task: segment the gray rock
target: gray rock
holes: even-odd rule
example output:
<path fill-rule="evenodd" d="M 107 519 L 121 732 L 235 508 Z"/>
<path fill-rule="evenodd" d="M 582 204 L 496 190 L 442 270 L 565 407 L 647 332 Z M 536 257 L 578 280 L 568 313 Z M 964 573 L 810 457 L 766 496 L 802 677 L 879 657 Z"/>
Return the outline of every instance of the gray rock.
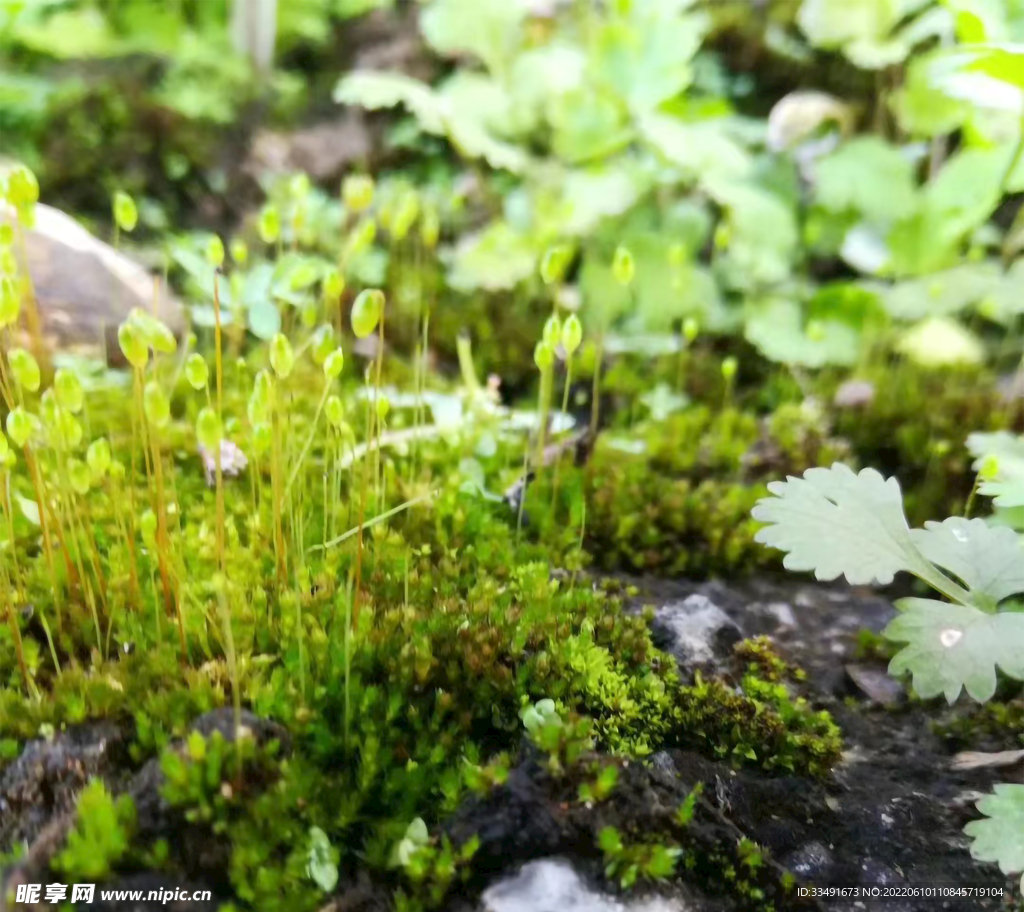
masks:
<path fill-rule="evenodd" d="M 782 858 L 782 863 L 791 873 L 801 880 L 819 884 L 827 881 L 833 867 L 834 863 L 831 853 L 825 845 L 818 841 L 810 841 Z"/>
<path fill-rule="evenodd" d="M 863 886 L 889 886 L 905 883 L 905 878 L 880 861 L 866 856 L 858 861 L 858 881 Z"/>
<path fill-rule="evenodd" d="M 570 863 L 562 859 L 544 859 L 526 864 L 516 873 L 500 880 L 483 892 L 481 912 L 690 912 L 694 907 L 679 900 L 661 897 L 633 898 L 624 901 L 602 894 L 586 883 Z"/>
<path fill-rule="evenodd" d="M 117 328 L 133 307 L 151 309 L 157 281 L 146 269 L 94 236 L 63 211 L 37 203 L 35 226 L 25 233 L 25 260 L 37 303 L 44 337 L 51 346 L 87 350 L 106 350 L 114 361 L 120 354 L 116 334 Z M 182 305 L 161 286 L 156 313 L 178 336 L 184 332 L 185 322 Z M 11 219 L 11 211 L 0 206 L 0 222 Z"/>
<path fill-rule="evenodd" d="M 704 595 L 694 594 L 682 601 L 667 603 L 656 609 L 652 626 L 652 635 L 656 644 L 670 653 L 676 658 L 684 672 L 691 674 L 697 670 L 715 673 L 730 655 L 734 645 L 744 637 L 740 628 L 721 608 Z"/>
<path fill-rule="evenodd" d="M 883 706 L 893 706 L 905 701 L 906 695 L 902 684 L 882 669 L 867 665 L 850 663 L 844 666 L 847 687 L 865 695 L 872 701 Z"/>

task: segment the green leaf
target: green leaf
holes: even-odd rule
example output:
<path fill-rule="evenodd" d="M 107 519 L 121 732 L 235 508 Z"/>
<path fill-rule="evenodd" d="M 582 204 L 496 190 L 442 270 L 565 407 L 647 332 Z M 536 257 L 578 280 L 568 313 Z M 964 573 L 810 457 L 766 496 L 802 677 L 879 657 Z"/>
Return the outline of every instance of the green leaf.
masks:
<path fill-rule="evenodd" d="M 814 321 L 812 332 L 805 329 L 803 311 L 798 302 L 778 297 L 773 297 L 747 304 L 744 336 L 768 358 L 779 363 L 812 367 L 822 367 L 829 364 L 855 364 L 860 353 L 860 337 L 857 329 L 846 322 L 827 319 Z"/>
<path fill-rule="evenodd" d="M 726 222 L 728 238 L 724 267 L 731 269 L 735 284 L 742 289 L 781 282 L 789 277 L 799 240 L 796 217 L 793 207 L 780 196 L 765 188 L 753 183 L 720 178 L 719 174 L 709 175 L 706 181 L 708 194 L 727 211 L 728 217 Z"/>
<path fill-rule="evenodd" d="M 936 59 L 936 54 L 917 54 L 908 61 L 904 83 L 892 96 L 891 105 L 900 127 L 909 134 L 927 137 L 943 136 L 954 131 L 964 124 L 971 114 L 971 106 L 966 102 L 953 98 L 936 86 L 931 71 Z"/>
<path fill-rule="evenodd" d="M 966 264 L 921 278 L 899 282 L 887 290 L 883 296 L 884 307 L 894 318 L 906 320 L 920 320 L 927 316 L 953 315 L 985 299 L 1000 288 L 1002 280 L 1001 272 L 997 264 L 991 260 L 978 263 Z"/>
<path fill-rule="evenodd" d="M 18 504 L 23 516 L 34 526 L 40 526 L 40 513 L 38 503 L 35 501 L 24 497 L 16 492 L 13 492 L 13 498 Z"/>
<path fill-rule="evenodd" d="M 854 41 L 869 42 L 884 39 L 896 25 L 900 17 L 900 9 L 897 0 L 804 0 L 797 15 L 797 23 L 813 45 L 825 48 L 836 48 Z"/>
<path fill-rule="evenodd" d="M 333 856 L 331 845 L 326 833 L 318 827 L 313 826 L 309 830 L 310 843 L 307 855 L 307 861 L 306 874 L 325 892 L 331 892 L 337 884 L 339 875 L 337 864 Z"/>
<path fill-rule="evenodd" d="M 990 433 L 971 433 L 967 439 L 967 448 L 976 459 L 972 466 L 975 471 L 980 471 L 983 463 L 990 457 L 995 457 L 998 464 L 996 478 L 983 481 L 979 487 L 979 493 L 995 498 L 994 505 L 1002 509 L 1024 507 L 1024 436 L 1014 435 L 1006 431 Z"/>
<path fill-rule="evenodd" d="M 889 584 L 900 570 L 915 572 L 931 569 L 915 548 L 903 510 L 900 486 L 895 478 L 886 479 L 874 469 L 865 468 L 858 474 L 842 463 L 836 463 L 830 468 L 810 468 L 801 479 L 791 476 L 784 482 L 771 482 L 768 487 L 773 496 L 760 499 L 752 511 L 752 518 L 770 524 L 756 533 L 754 540 L 787 552 L 783 565 L 790 570 L 813 571 L 818 580 L 832 580 L 842 575 L 854 586 L 873 583 Z"/>
<path fill-rule="evenodd" d="M 980 364 L 984 362 L 985 352 L 981 341 L 971 332 L 953 319 L 945 317 L 932 317 L 916 325 L 903 334 L 896 346 L 898 350 L 919 365 L 935 367 L 956 364 Z"/>
<path fill-rule="evenodd" d="M 1024 649 L 1019 648 L 1024 639 L 1024 613 L 1007 611 L 992 614 L 969 605 L 960 605 L 928 599 L 908 598 L 896 603 L 902 612 L 883 630 L 883 635 L 892 640 L 908 644 L 891 660 L 888 670 L 891 675 L 898 676 L 908 671 L 912 673 L 914 690 L 923 698 L 930 698 L 942 693 L 951 705 L 964 687 L 977 702 L 985 702 L 994 695 L 996 684 L 996 667 L 1015 679 L 1024 679 Z"/>
<path fill-rule="evenodd" d="M 449 56 L 468 54 L 478 57 L 493 74 L 500 74 L 520 45 L 522 27 L 526 14 L 526 5 L 521 3 L 510 3 L 505 0 L 475 0 L 470 5 L 460 0 L 432 0 L 420 14 L 419 21 L 424 38 L 439 54 Z"/>
<path fill-rule="evenodd" d="M 916 198 L 912 163 L 900 151 L 876 137 L 862 137 L 850 141 L 818 163 L 816 173 L 816 199 L 819 204 L 835 213 L 854 209 L 870 221 L 887 223 L 908 215 L 914 211 Z"/>
<path fill-rule="evenodd" d="M 911 537 L 921 554 L 933 563 L 957 576 L 969 589 L 973 602 L 977 597 L 990 602 L 992 607 L 1009 596 L 1024 591 L 1024 548 L 1019 537 L 1010 529 L 990 527 L 983 519 L 968 520 L 960 517 L 951 517 L 941 522 L 925 522 L 925 528 L 911 530 Z M 979 608 L 985 605 L 975 601 Z"/>
<path fill-rule="evenodd" d="M 536 268 L 539 254 L 527 236 L 516 231 L 504 221 L 496 221 L 481 232 L 463 237 L 453 252 L 448 277 L 449 284 L 458 290 L 465 291 L 484 289 L 491 291 L 509 289 L 530 276 Z"/>
<path fill-rule="evenodd" d="M 423 131 L 437 135 L 443 135 L 445 130 L 440 101 L 432 89 L 422 82 L 399 73 L 362 71 L 357 71 L 344 76 L 334 89 L 333 97 L 336 102 L 363 107 L 372 110 L 403 106 L 411 112 Z"/>
<path fill-rule="evenodd" d="M 636 3 L 622 6 L 628 12 L 616 16 L 596 29 L 590 61 L 595 78 L 625 102 L 634 114 L 650 111 L 679 94 L 690 85 L 693 73 L 691 63 L 709 26 L 708 17 L 701 15 L 681 15 L 672 4 Z"/>
<path fill-rule="evenodd" d="M 548 107 L 548 118 L 553 130 L 552 145 L 557 156 L 566 162 L 576 164 L 598 160 L 608 157 L 625 148 L 633 140 L 634 130 L 626 120 L 621 107 L 611 96 L 599 93 L 592 88 L 585 87 L 567 92 L 552 99 Z"/>
<path fill-rule="evenodd" d="M 685 124 L 677 119 L 660 114 L 650 114 L 640 122 L 641 133 L 654 149 L 689 176 L 699 180 L 706 175 L 715 174 L 725 179 L 746 177 L 751 173 L 753 166 L 752 157 L 716 123 Z"/>
<path fill-rule="evenodd" d="M 1005 875 L 1024 871 L 1024 785 L 1015 783 L 996 783 L 994 787 L 994 793 L 983 797 L 976 803 L 976 807 L 987 819 L 968 822 L 963 831 L 973 839 L 970 851 L 973 858 L 982 861 L 996 862 Z M 1024 892 L 1024 875 L 1020 886 Z"/>
<path fill-rule="evenodd" d="M 270 299 L 266 298 L 254 302 L 248 309 L 248 328 L 258 339 L 267 340 L 273 338 L 281 329 L 281 317 L 280 312 Z"/>

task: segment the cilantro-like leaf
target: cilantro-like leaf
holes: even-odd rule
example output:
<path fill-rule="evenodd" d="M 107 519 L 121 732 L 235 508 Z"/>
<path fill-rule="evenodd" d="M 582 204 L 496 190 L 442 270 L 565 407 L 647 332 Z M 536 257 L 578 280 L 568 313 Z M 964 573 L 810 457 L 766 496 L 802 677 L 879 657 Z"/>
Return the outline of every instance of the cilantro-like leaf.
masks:
<path fill-rule="evenodd" d="M 922 554 L 929 560 L 959 577 L 970 591 L 972 602 L 980 607 L 994 607 L 999 601 L 1013 594 L 1024 592 L 1024 548 L 1018 535 L 1010 528 L 989 526 L 983 519 L 969 520 L 952 516 L 941 522 L 926 522 L 925 529 L 911 530 L 912 540 Z M 1024 640 L 1020 648 L 1024 652 Z"/>
<path fill-rule="evenodd" d="M 1024 507 L 1024 436 L 1012 434 L 1006 431 L 990 433 L 971 433 L 967 439 L 967 448 L 976 458 L 972 468 L 979 472 L 987 458 L 994 457 L 997 463 L 997 470 L 994 478 L 983 481 L 979 487 L 979 493 L 996 498 L 993 503 L 1000 508 Z"/>
<path fill-rule="evenodd" d="M 996 685 L 995 666 L 1014 679 L 1024 680 L 1024 613 L 1009 611 L 993 614 L 969 605 L 953 604 L 930 599 L 908 598 L 896 603 L 902 612 L 883 630 L 883 635 L 894 641 L 908 643 L 891 661 L 888 670 L 891 675 L 898 676 L 908 671 L 912 672 L 914 688 L 921 697 L 928 698 L 943 693 L 951 705 L 964 687 L 977 702 L 985 702 L 993 696 Z"/>
<path fill-rule="evenodd" d="M 905 570 L 919 573 L 924 560 L 915 548 L 903 510 L 900 486 L 895 478 L 886 479 L 874 469 L 866 468 L 858 474 L 841 462 L 829 468 L 811 468 L 800 478 L 789 476 L 786 482 L 772 482 L 768 487 L 774 497 L 762 498 L 752 510 L 752 518 L 770 524 L 756 533 L 755 540 L 787 552 L 783 565 L 790 570 L 814 571 L 818 580 L 833 580 L 843 574 L 851 584 L 890 583 L 898 571 Z"/>
<path fill-rule="evenodd" d="M 973 839 L 970 851 L 972 856 L 978 860 L 996 862 L 1005 875 L 1024 871 L 1024 785 L 1012 783 L 999 783 L 994 786 L 994 793 L 983 797 L 975 805 L 986 819 L 972 821 L 964 827 L 964 832 Z M 1020 887 L 1024 892 L 1024 874 L 1022 874 Z"/>

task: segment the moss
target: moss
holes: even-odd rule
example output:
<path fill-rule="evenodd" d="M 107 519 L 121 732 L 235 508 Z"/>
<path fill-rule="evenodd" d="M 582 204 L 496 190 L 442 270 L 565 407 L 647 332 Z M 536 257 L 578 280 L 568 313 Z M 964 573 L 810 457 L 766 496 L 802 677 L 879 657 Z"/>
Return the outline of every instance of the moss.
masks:
<path fill-rule="evenodd" d="M 1017 691 L 1017 695 L 1005 700 L 998 699 L 979 705 L 972 705 L 952 711 L 943 718 L 931 723 L 932 731 L 945 742 L 950 750 L 1012 750 L 1024 747 L 1024 696 L 1019 695 L 1019 686 L 1009 688 Z"/>
<path fill-rule="evenodd" d="M 766 637 L 738 643 L 735 650 L 739 688 L 733 688 L 721 679 L 707 681 L 699 676 L 694 685 L 681 692 L 681 729 L 689 740 L 683 743 L 696 743 L 713 755 L 741 762 L 751 761 L 767 769 L 782 769 L 814 775 L 825 775 L 839 759 L 842 747 L 840 732 L 827 711 L 815 711 L 804 698 L 791 693 L 803 680 L 803 672 L 786 664 L 775 654 Z"/>

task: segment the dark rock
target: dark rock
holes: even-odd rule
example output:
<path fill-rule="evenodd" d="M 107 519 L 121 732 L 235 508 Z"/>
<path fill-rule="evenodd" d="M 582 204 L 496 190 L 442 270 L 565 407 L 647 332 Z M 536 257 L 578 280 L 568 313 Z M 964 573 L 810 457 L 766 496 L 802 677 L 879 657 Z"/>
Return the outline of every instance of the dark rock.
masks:
<path fill-rule="evenodd" d="M 537 761 L 530 760 L 512 769 L 506 783 L 493 789 L 489 795 L 471 798 L 444 827 L 454 843 L 459 845 L 476 835 L 481 842 L 474 859 L 474 865 L 485 871 L 502 871 L 512 864 L 559 853 L 566 840 L 566 827 L 557 819 L 543 785 L 547 778 Z"/>
<path fill-rule="evenodd" d="M 0 876 L 0 890 L 21 883 L 42 882 L 52 859 L 61 849 L 74 825 L 78 793 L 91 776 L 103 776 L 114 793 L 127 793 L 133 800 L 136 812 L 136 840 L 144 845 L 159 837 L 166 837 L 182 868 L 210 884 L 207 888 L 229 895 L 228 871 L 231 847 L 225 838 L 204 826 L 187 823 L 180 811 L 170 806 L 160 793 L 164 780 L 158 756 L 151 759 L 124 784 L 122 775 L 116 776 L 115 756 L 122 761 L 113 749 L 126 746 L 127 736 L 109 722 L 72 731 L 51 742 L 31 742 L 18 760 L 4 771 L 3 782 L 12 784 L 4 798 L 14 810 L 23 807 L 26 802 L 38 801 L 38 813 L 25 817 L 26 835 L 18 838 L 32 839 L 28 850 L 14 867 Z M 261 746 L 278 739 L 284 751 L 290 750 L 290 738 L 283 727 L 243 709 L 240 731 Z M 229 743 L 235 740 L 234 710 L 221 707 L 197 718 L 191 728 L 207 737 L 218 731 Z M 257 780 L 243 783 L 246 789 L 259 790 L 269 783 Z M 4 813 L 4 825 L 11 816 Z M 173 881 L 165 881 L 173 889 Z"/>
<path fill-rule="evenodd" d="M 739 626 L 716 604 L 704 595 L 694 594 L 682 601 L 675 601 L 660 606 L 655 611 L 652 627 L 652 638 L 657 645 L 674 656 L 685 674 L 691 675 L 697 670 L 715 674 L 730 656 L 733 646 L 744 637 Z"/>
<path fill-rule="evenodd" d="M 850 663 L 844 666 L 847 690 L 867 696 L 872 701 L 885 707 L 894 706 L 906 700 L 906 693 L 901 683 L 881 669 L 867 665 Z"/>
<path fill-rule="evenodd" d="M 824 883 L 828 882 L 834 862 L 831 854 L 826 846 L 819 841 L 815 840 L 803 845 L 798 849 L 783 857 L 782 864 L 799 879 L 811 883 Z"/>
<path fill-rule="evenodd" d="M 883 863 L 873 858 L 867 857 L 859 860 L 858 868 L 859 872 L 858 882 L 863 886 L 890 886 L 905 883 L 906 879 Z"/>
<path fill-rule="evenodd" d="M 118 766 L 127 760 L 127 735 L 121 727 L 111 722 L 100 722 L 73 727 L 49 740 L 43 738 L 29 741 L 15 761 L 5 768 L 0 776 L 0 850 L 9 851 L 19 842 L 32 842 L 52 819 L 74 810 L 79 792 L 92 777 L 107 778 L 114 775 Z"/>
<path fill-rule="evenodd" d="M 649 762 L 652 769 L 668 777 L 678 777 L 678 771 L 670 754 L 666 751 L 658 751 L 651 757 Z"/>

